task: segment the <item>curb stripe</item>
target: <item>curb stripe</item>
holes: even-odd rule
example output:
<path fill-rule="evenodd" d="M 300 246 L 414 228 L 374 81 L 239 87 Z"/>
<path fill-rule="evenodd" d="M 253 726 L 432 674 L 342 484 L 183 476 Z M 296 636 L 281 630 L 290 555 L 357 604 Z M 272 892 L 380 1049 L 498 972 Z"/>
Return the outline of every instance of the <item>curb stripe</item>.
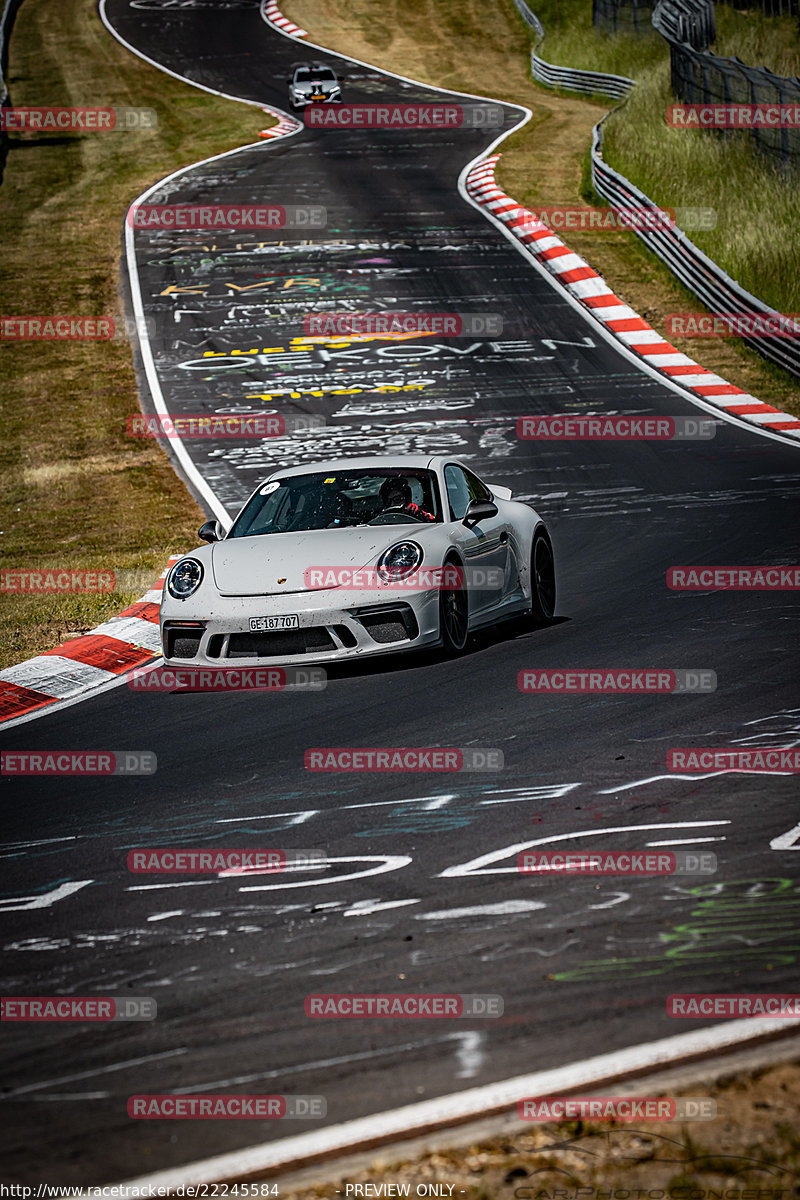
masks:
<path fill-rule="evenodd" d="M 605 281 L 580 256 L 569 250 L 563 241 L 533 215 L 510 198 L 495 184 L 494 171 L 500 154 L 492 154 L 478 163 L 466 174 L 466 190 L 470 196 L 505 224 L 561 285 L 593 312 L 594 316 L 620 341 L 657 371 L 674 380 L 706 401 L 753 424 L 780 431 L 793 438 L 800 438 L 800 420 L 763 402 L 703 367 L 668 342 L 637 313 L 611 291 Z"/>
<path fill-rule="evenodd" d="M 4 721 L 39 708 L 52 702 L 52 697 L 41 692 L 13 683 L 0 680 L 0 721 Z"/>
<path fill-rule="evenodd" d="M 284 16 L 275 0 L 262 0 L 262 15 L 266 22 L 276 27 L 278 31 L 293 37 L 300 39 L 308 36 L 307 31 L 299 27 Z"/>
<path fill-rule="evenodd" d="M 170 556 L 166 570 L 142 599 L 129 606 L 119 614 L 79 637 L 72 639 L 19 664 L 0 671 L 0 723 L 88 691 L 117 678 L 128 669 L 160 657 L 161 649 L 158 621 L 159 605 L 153 598 L 154 593 L 160 597 L 159 583 L 162 587 L 167 570 L 183 556 Z"/>

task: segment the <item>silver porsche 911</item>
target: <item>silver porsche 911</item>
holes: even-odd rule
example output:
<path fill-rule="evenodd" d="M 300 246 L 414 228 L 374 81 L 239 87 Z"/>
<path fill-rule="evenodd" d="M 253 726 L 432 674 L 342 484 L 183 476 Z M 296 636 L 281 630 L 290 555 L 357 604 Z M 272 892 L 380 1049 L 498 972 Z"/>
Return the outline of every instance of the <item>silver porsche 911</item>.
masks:
<path fill-rule="evenodd" d="M 207 544 L 180 559 L 167 573 L 160 612 L 164 661 L 171 666 L 251 666 L 332 661 L 437 646 L 454 655 L 464 649 L 471 632 L 526 613 L 535 623 L 547 623 L 555 614 L 556 590 L 552 542 L 540 516 L 526 504 L 512 501 L 509 488 L 482 482 L 466 464 L 445 457 L 395 456 L 336 460 L 273 472 L 251 495 L 226 534 L 219 522 L 209 520 L 198 533 Z"/>

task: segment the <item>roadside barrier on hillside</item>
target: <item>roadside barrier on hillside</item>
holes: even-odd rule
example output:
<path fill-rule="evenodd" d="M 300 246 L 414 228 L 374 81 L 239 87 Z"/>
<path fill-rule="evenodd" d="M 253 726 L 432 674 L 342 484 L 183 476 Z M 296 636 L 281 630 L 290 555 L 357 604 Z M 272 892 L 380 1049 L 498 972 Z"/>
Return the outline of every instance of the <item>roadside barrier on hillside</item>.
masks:
<path fill-rule="evenodd" d="M 682 230 L 676 227 L 649 228 L 643 223 L 633 231 L 670 269 L 674 275 L 714 313 L 738 313 L 778 319 L 781 315 L 743 288 L 692 242 Z M 632 183 L 608 165 L 603 158 L 602 120 L 594 127 L 591 154 L 592 183 L 596 192 L 613 205 L 621 208 L 651 211 L 657 206 Z M 767 358 L 800 378 L 800 339 L 742 335 L 742 340 Z"/>
<path fill-rule="evenodd" d="M 510 232 L 543 269 L 618 340 L 653 369 L 704 401 L 746 422 L 795 438 L 800 438 L 800 419 L 767 404 L 699 364 L 668 342 L 637 313 L 612 292 L 605 280 L 583 259 L 568 248 L 553 231 L 532 212 L 507 195 L 493 177 L 499 155 L 494 154 L 475 163 L 466 177 L 467 193 Z"/>
<path fill-rule="evenodd" d="M 714 314 L 736 313 L 778 319 L 781 315 L 743 288 L 694 244 L 679 227 L 653 228 L 643 221 L 634 231 L 684 285 L 692 291 Z M 628 180 L 608 165 L 603 158 L 602 127 L 605 117 L 594 127 L 591 151 L 591 173 L 594 190 L 616 208 L 651 213 L 659 207 Z M 581 71 L 547 64 L 531 51 L 533 77 L 546 86 L 586 92 L 602 92 L 622 99 L 635 85 L 635 81 L 619 76 Z M 752 334 L 741 338 L 764 357 L 800 378 L 800 339 Z M 669 12 L 675 17 L 671 29 L 680 30 L 677 16 L 690 10 L 698 14 L 709 0 L 663 0 L 657 7 L 661 22 L 669 22 Z M 527 11 L 526 22 L 544 34 L 544 28 L 523 0 L 513 0 L 520 12 Z M 763 131 L 774 139 L 789 135 L 800 140 L 800 128 Z M 701 56 L 687 43 L 684 48 L 694 55 Z"/>
<path fill-rule="evenodd" d="M 544 35 L 544 29 L 539 19 L 523 0 L 514 0 L 515 5 L 523 19 L 529 25 L 534 29 L 540 40 Z"/>
<path fill-rule="evenodd" d="M 769 109 L 780 111 L 782 106 L 800 109 L 800 78 L 778 76 L 766 68 L 749 66 L 736 57 L 722 57 L 712 54 L 707 48 L 716 33 L 713 5 L 709 0 L 659 0 L 655 7 L 652 22 L 670 46 L 672 92 L 682 101 L 704 105 L 756 106 L 764 112 Z M 800 123 L 779 121 L 772 123 L 766 118 L 749 126 L 749 132 L 754 146 L 783 167 L 800 165 Z"/>
<path fill-rule="evenodd" d="M 584 95 L 603 95 L 618 99 L 625 95 L 634 85 L 634 81 L 622 76 L 565 67 L 550 63 L 540 57 L 536 52 L 545 34 L 544 28 L 539 19 L 524 0 L 514 0 L 515 5 L 523 19 L 534 31 L 537 39 L 536 45 L 531 51 L 530 59 L 533 79 L 547 87 L 577 92 Z"/>
<path fill-rule="evenodd" d="M 669 42 L 686 43 L 696 50 L 707 50 L 709 46 L 716 38 L 716 20 L 714 0 L 668 0 L 664 2 L 656 0 L 652 21 L 653 27 Z"/>
<path fill-rule="evenodd" d="M 623 76 L 563 67 L 548 63 L 531 50 L 531 69 L 534 79 L 548 87 L 573 91 L 586 95 L 600 94 L 616 99 L 622 99 L 635 85 L 635 81 Z"/>

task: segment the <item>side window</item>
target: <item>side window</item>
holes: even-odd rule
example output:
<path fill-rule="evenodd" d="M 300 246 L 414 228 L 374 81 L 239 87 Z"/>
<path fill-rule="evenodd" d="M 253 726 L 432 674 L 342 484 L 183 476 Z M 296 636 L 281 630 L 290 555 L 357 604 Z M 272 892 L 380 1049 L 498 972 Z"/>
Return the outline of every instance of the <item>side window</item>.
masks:
<path fill-rule="evenodd" d="M 448 464 L 445 468 L 445 481 L 448 499 L 451 511 L 451 520 L 461 520 L 464 516 L 471 497 L 470 485 L 463 469 L 455 464 Z"/>
<path fill-rule="evenodd" d="M 491 500 L 491 491 L 471 472 L 466 469 L 465 473 L 470 491 L 470 499 Z"/>

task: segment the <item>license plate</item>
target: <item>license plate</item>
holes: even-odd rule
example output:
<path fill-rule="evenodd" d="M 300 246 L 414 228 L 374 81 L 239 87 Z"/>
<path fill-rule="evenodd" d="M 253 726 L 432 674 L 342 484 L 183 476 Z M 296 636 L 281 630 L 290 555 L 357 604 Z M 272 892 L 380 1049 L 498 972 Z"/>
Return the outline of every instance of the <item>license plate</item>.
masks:
<path fill-rule="evenodd" d="M 312 101 L 323 101 L 327 98 L 324 93 L 319 93 L 317 94 L 312 94 Z"/>
<path fill-rule="evenodd" d="M 299 618 L 298 614 L 285 614 L 285 615 L 251 618 L 249 623 L 250 631 L 269 631 L 289 629 L 294 629 L 299 627 Z"/>

